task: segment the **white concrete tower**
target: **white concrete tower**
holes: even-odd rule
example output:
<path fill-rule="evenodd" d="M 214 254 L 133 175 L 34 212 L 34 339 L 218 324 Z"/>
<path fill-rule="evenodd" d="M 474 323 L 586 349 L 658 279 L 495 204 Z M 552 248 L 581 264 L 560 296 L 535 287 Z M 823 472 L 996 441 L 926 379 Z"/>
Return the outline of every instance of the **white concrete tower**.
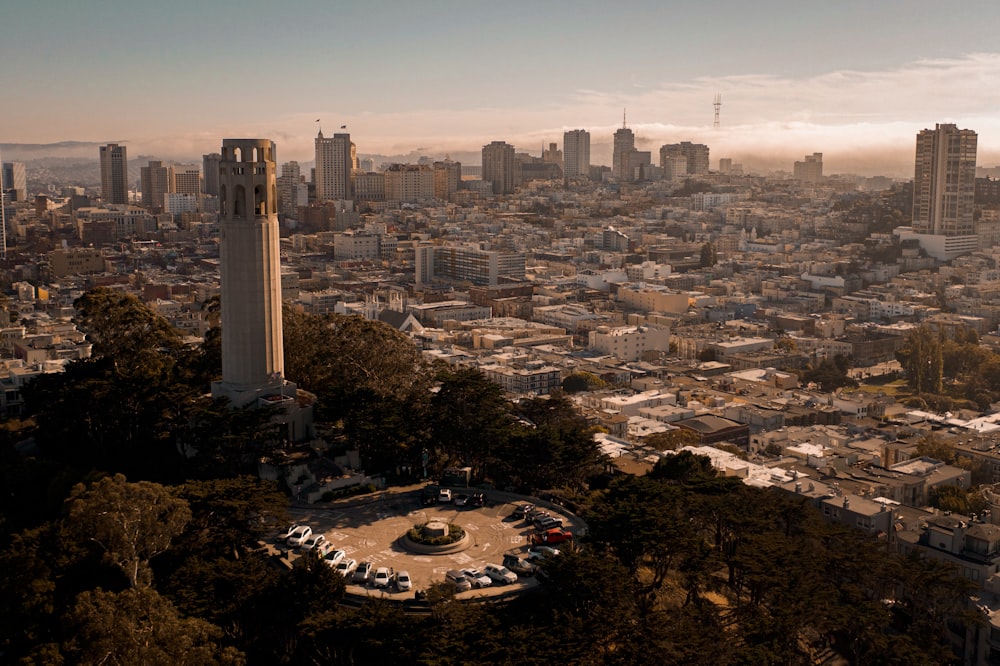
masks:
<path fill-rule="evenodd" d="M 264 139 L 223 139 L 219 172 L 219 210 L 221 249 L 222 381 L 213 383 L 212 397 L 227 397 L 235 407 L 247 406 L 256 400 L 275 394 L 294 395 L 295 387 L 283 380 L 282 308 L 274 142 Z"/>

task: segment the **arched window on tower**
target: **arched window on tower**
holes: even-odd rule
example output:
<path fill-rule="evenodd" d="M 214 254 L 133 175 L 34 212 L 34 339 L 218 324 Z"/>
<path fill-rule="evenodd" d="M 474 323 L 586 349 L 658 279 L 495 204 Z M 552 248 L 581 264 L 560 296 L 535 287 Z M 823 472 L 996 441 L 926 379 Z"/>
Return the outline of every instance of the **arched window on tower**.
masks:
<path fill-rule="evenodd" d="M 258 184 L 254 189 L 255 207 L 256 214 L 263 216 L 266 216 L 268 212 L 264 195 L 264 188 Z"/>
<path fill-rule="evenodd" d="M 243 218 L 245 214 L 246 194 L 245 188 L 241 185 L 237 185 L 234 189 L 233 215 L 237 218 Z"/>
<path fill-rule="evenodd" d="M 234 148 L 234 161 L 239 162 L 243 161 L 242 156 L 242 148 L 238 146 Z"/>
<path fill-rule="evenodd" d="M 258 147 L 255 146 L 253 149 L 252 156 L 252 161 L 255 162 L 261 161 L 259 159 Z"/>

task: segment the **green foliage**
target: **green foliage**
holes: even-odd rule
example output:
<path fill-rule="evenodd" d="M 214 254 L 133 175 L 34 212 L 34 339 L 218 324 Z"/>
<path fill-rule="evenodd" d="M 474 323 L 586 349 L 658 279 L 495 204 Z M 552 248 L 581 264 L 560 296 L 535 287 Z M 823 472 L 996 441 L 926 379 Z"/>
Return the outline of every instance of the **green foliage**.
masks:
<path fill-rule="evenodd" d="M 562 382 L 562 389 L 567 393 L 573 393 L 597 390 L 606 387 L 607 383 L 598 376 L 588 372 L 578 372 L 568 375 Z"/>
<path fill-rule="evenodd" d="M 833 359 L 823 359 L 817 367 L 806 370 L 800 379 L 804 382 L 812 382 L 818 384 L 820 389 L 827 392 L 846 387 L 856 389 L 859 383 L 847 374 L 849 366 L 844 357 L 839 355 Z"/>
<path fill-rule="evenodd" d="M 965 515 L 980 514 L 990 507 L 989 503 L 978 491 L 965 489 L 957 486 L 941 486 L 930 492 L 930 504 L 944 511 L 949 511 Z"/>

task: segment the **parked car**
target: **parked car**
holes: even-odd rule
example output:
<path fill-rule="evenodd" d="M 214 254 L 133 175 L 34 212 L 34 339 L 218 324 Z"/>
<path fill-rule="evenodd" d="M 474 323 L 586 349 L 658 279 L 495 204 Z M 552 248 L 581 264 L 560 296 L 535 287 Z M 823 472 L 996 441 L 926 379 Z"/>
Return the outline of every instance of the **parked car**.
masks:
<path fill-rule="evenodd" d="M 561 528 L 563 525 L 563 519 L 550 515 L 546 515 L 540 518 L 536 517 L 535 521 L 533 521 L 537 529 L 545 531 L 555 528 Z"/>
<path fill-rule="evenodd" d="M 439 488 L 436 486 L 426 486 L 421 493 L 421 501 L 424 506 L 433 505 L 438 502 L 439 494 Z"/>
<path fill-rule="evenodd" d="M 314 551 L 319 558 L 325 558 L 329 553 L 335 549 L 333 544 L 327 540 L 324 540 L 323 542 L 314 548 Z"/>
<path fill-rule="evenodd" d="M 510 584 L 517 582 L 518 578 L 516 574 L 505 567 L 501 565 L 491 564 L 487 564 L 484 568 L 484 573 L 496 583 L 503 585 Z"/>
<path fill-rule="evenodd" d="M 438 502 L 443 503 L 450 503 L 452 500 L 452 494 L 451 489 L 443 488 L 439 490 L 438 498 Z"/>
<path fill-rule="evenodd" d="M 515 555 L 508 554 L 503 557 L 502 565 L 507 568 L 519 576 L 530 576 L 535 574 L 536 566 L 529 561 L 521 559 Z"/>
<path fill-rule="evenodd" d="M 527 559 L 533 562 L 540 562 L 548 558 L 560 555 L 561 551 L 552 547 L 544 545 L 534 545 L 528 549 Z"/>
<path fill-rule="evenodd" d="M 529 541 L 532 545 L 545 544 L 551 545 L 573 540 L 574 536 L 572 532 L 559 528 L 553 528 L 542 532 L 535 533 L 530 535 Z"/>
<path fill-rule="evenodd" d="M 351 580 L 356 584 L 364 584 L 368 582 L 372 574 L 373 566 L 371 562 L 363 561 L 356 567 Z"/>
<path fill-rule="evenodd" d="M 305 541 L 311 537 L 312 533 L 311 527 L 304 525 L 299 525 L 289 536 L 286 542 L 289 547 L 296 548 L 300 547 Z"/>
<path fill-rule="evenodd" d="M 353 573 L 357 566 L 357 561 L 351 558 L 347 558 L 342 560 L 335 566 L 335 571 L 345 577 L 345 578 Z"/>
<path fill-rule="evenodd" d="M 322 534 L 318 534 L 314 533 L 302 543 L 301 547 L 303 551 L 308 551 L 318 547 L 327 542 L 326 537 Z"/>
<path fill-rule="evenodd" d="M 463 493 L 455 494 L 453 501 L 456 506 L 466 506 L 469 501 L 469 495 Z"/>
<path fill-rule="evenodd" d="M 330 567 L 335 568 L 342 560 L 346 558 L 346 551 L 338 549 L 329 552 L 323 559 Z"/>
<path fill-rule="evenodd" d="M 472 586 L 470 581 L 463 571 L 456 570 L 448 570 L 445 575 L 445 581 L 453 585 L 456 592 L 461 592 L 470 590 Z"/>
<path fill-rule="evenodd" d="M 374 587 L 379 588 L 386 588 L 390 585 L 391 577 L 390 569 L 387 567 L 378 567 L 376 570 L 372 580 Z"/>
<path fill-rule="evenodd" d="M 404 571 L 397 572 L 395 578 L 395 584 L 398 591 L 405 592 L 412 589 L 412 582 L 407 571 L 403 570 Z"/>
<path fill-rule="evenodd" d="M 517 519 L 522 519 L 526 517 L 527 513 L 535 508 L 533 504 L 523 504 L 515 507 L 511 514 L 511 517 Z"/>
<path fill-rule="evenodd" d="M 279 541 L 287 541 L 299 528 L 304 526 L 296 523 L 289 526 L 285 532 L 279 536 Z"/>
<path fill-rule="evenodd" d="M 486 500 L 485 494 L 481 492 L 477 492 L 472 494 L 470 499 L 469 504 L 475 507 L 481 507 L 485 506 Z"/>
<path fill-rule="evenodd" d="M 462 570 L 473 588 L 482 588 L 492 586 L 492 579 L 476 569 L 472 568 Z"/>

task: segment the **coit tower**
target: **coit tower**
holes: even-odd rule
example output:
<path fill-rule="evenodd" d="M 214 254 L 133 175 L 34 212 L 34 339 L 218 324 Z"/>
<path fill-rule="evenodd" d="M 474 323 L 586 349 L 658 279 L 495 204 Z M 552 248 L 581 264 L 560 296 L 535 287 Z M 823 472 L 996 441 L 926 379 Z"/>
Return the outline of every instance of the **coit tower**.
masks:
<path fill-rule="evenodd" d="M 212 397 L 227 397 L 235 408 L 247 406 L 258 399 L 281 392 L 294 395 L 294 386 L 284 382 L 283 373 L 282 311 L 275 161 L 275 143 L 266 139 L 224 139 L 219 164 L 219 212 L 221 255 L 222 380 L 212 385 Z"/>

